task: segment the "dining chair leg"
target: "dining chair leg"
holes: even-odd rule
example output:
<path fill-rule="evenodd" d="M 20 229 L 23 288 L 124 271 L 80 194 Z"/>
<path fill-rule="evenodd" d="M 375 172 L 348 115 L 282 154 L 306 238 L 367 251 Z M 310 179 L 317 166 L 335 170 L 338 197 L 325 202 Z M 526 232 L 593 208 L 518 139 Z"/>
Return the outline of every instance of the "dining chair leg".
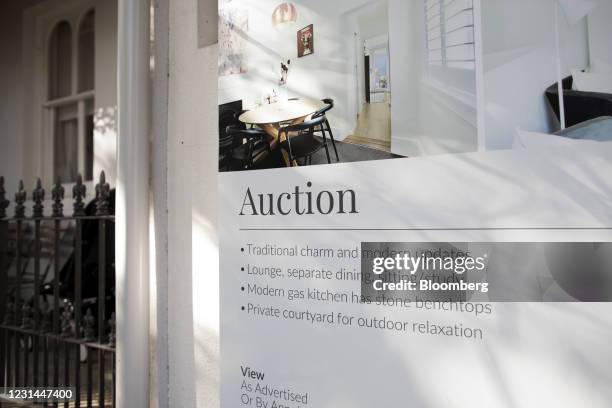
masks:
<path fill-rule="evenodd" d="M 329 133 L 332 144 L 335 154 L 338 163 L 339 161 L 340 163 L 339 156 L 335 141 L 329 122 L 326 119 L 325 124 Z"/>
<path fill-rule="evenodd" d="M 329 164 L 331 164 L 331 159 L 329 151 L 327 144 L 326 142 L 324 145 L 325 150 L 328 163 Z"/>

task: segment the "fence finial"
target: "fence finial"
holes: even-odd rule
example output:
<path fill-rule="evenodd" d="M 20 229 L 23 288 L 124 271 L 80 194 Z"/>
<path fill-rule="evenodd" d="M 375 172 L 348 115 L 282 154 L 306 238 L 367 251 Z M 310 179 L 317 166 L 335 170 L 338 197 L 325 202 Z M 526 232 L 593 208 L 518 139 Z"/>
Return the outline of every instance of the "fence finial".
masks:
<path fill-rule="evenodd" d="M 15 209 L 15 218 L 22 219 L 20 218 L 25 218 L 25 208 L 24 204 L 27 198 L 27 194 L 24 188 L 24 184 L 22 180 L 19 183 L 19 187 L 17 192 L 15 194 L 15 200 L 16 204 Z"/>
<path fill-rule="evenodd" d="M 52 213 L 53 217 L 63 217 L 63 202 L 65 190 L 61 183 L 60 177 L 57 177 L 55 185 L 52 191 L 52 200 L 53 198 Z"/>
<path fill-rule="evenodd" d="M 2 219 L 6 217 L 6 210 L 8 207 L 10 203 L 6 198 L 6 191 L 4 185 L 4 177 L 0 175 L 0 219 Z"/>
<path fill-rule="evenodd" d="M 32 198 L 34 202 L 33 209 L 33 215 L 32 213 L 33 218 L 39 218 L 43 217 L 44 209 L 43 202 L 45 198 L 45 191 L 42 187 L 42 183 L 40 178 L 37 178 L 36 186 L 32 194 Z"/>
<path fill-rule="evenodd" d="M 100 175 L 100 182 L 96 186 L 96 215 L 103 216 L 109 215 L 110 193 L 110 185 L 106 182 L 105 177 L 105 173 L 103 170 Z"/>
<path fill-rule="evenodd" d="M 73 211 L 74 216 L 84 216 L 85 214 L 84 205 L 83 201 L 86 195 L 86 186 L 83 184 L 82 175 L 78 174 L 76 183 L 73 187 L 72 191 L 74 202 L 73 206 L 74 212 Z"/>

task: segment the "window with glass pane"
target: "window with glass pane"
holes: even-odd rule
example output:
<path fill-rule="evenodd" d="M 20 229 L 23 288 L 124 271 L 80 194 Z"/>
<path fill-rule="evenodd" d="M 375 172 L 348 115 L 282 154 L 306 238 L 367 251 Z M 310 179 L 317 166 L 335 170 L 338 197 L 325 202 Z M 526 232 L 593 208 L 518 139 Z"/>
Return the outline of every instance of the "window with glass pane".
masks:
<path fill-rule="evenodd" d="M 94 146 L 93 140 L 94 130 L 94 121 L 95 45 L 95 11 L 91 10 L 78 20 L 73 16 L 71 20 L 57 23 L 51 33 L 48 45 L 48 99 L 45 106 L 52 116 L 53 173 L 55 178 L 59 177 L 63 183 L 74 182 L 80 173 L 86 181 L 93 179 Z M 74 34 L 68 21 L 74 24 Z M 73 52 L 72 46 L 73 42 L 77 45 Z"/>
<path fill-rule="evenodd" d="M 371 77 L 370 81 L 372 89 L 389 89 L 388 59 L 388 53 L 386 47 L 381 49 L 377 49 L 371 52 L 370 63 L 371 61 Z"/>
<path fill-rule="evenodd" d="M 94 179 L 93 175 L 94 153 L 94 107 L 93 100 L 89 100 L 86 105 L 84 129 L 85 133 L 84 136 L 84 169 L 83 176 L 85 180 L 90 181 Z"/>
<path fill-rule="evenodd" d="M 52 100 L 70 95 L 72 91 L 72 37 L 70 25 L 65 21 L 57 24 L 52 32 L 49 43 L 49 55 L 48 96 L 49 100 Z"/>
<path fill-rule="evenodd" d="M 54 178 L 58 177 L 64 182 L 71 182 L 76 181 L 78 170 L 78 129 L 77 106 L 72 105 L 56 109 L 56 116 L 54 138 Z"/>
<path fill-rule="evenodd" d="M 79 92 L 94 90 L 94 77 L 95 66 L 94 62 L 95 56 L 95 29 L 94 31 L 95 18 L 93 10 L 85 15 L 80 23 L 78 39 L 78 84 Z"/>

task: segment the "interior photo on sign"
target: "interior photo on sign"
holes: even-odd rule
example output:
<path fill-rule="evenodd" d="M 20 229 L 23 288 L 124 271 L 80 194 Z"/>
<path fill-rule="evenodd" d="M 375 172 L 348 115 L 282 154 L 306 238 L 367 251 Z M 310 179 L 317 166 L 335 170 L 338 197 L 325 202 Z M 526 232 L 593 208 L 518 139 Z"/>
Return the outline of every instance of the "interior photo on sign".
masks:
<path fill-rule="evenodd" d="M 478 150 L 475 25 L 472 0 L 445 2 L 422 0 L 401 1 L 373 0 L 306 1 L 280 2 L 276 0 L 221 0 L 219 4 L 219 171 L 233 171 L 304 166 L 414 157 L 436 154 L 473 152 Z"/>

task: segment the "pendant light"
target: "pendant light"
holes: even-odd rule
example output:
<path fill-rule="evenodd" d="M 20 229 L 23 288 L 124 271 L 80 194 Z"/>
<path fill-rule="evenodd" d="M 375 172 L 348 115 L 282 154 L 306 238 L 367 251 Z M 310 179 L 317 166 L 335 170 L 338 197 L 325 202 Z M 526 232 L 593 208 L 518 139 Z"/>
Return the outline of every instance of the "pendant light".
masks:
<path fill-rule="evenodd" d="M 272 23 L 274 27 L 280 29 L 288 27 L 294 24 L 297 20 L 297 10 L 294 4 L 290 2 L 285 2 L 278 5 L 274 10 L 272 14 Z"/>

